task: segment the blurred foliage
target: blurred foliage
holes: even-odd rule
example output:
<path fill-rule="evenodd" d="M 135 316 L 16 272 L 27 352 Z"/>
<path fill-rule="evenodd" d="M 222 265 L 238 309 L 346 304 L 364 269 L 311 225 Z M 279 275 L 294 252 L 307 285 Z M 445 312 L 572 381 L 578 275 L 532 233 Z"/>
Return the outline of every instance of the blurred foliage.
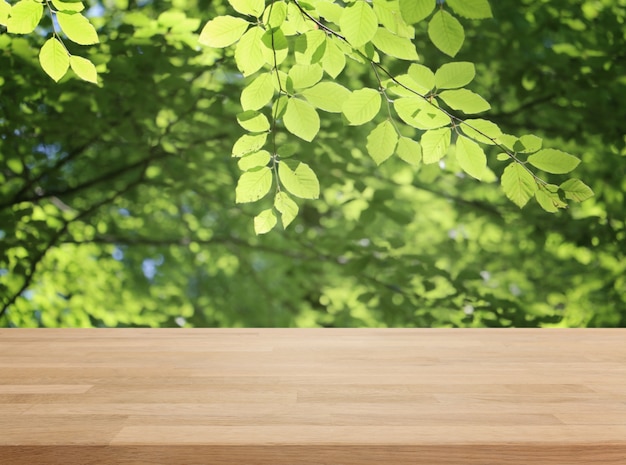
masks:
<path fill-rule="evenodd" d="M 488 117 L 510 134 L 532 133 L 544 139 L 544 147 L 563 149 L 583 158 L 576 172 L 596 192 L 594 198 L 552 215 L 533 204 L 520 210 L 503 197 L 497 182 L 480 183 L 463 174 L 453 159 L 416 169 L 393 157 L 378 167 L 365 153 L 365 140 L 370 128 L 345 126 L 339 118 L 325 118 L 314 144 L 300 142 L 300 158 L 314 167 L 321 184 L 321 199 L 304 201 L 292 226 L 256 237 L 251 223 L 259 207 L 235 202 L 235 187 L 240 171 L 231 155 L 232 143 L 244 132 L 235 122 L 244 81 L 235 66 L 232 49 L 214 50 L 196 46 L 201 23 L 230 10 L 225 2 L 196 0 L 149 1 L 107 0 L 90 4 L 86 14 L 99 32 L 100 44 L 83 47 L 68 42 L 69 52 L 89 58 L 96 66 L 101 82 L 96 88 L 68 73 L 57 85 L 40 69 L 37 52 L 46 39 L 45 21 L 37 34 L 18 36 L 0 33 L 0 326 L 517 326 L 626 326 L 626 241 L 624 195 L 626 188 L 626 52 L 626 0 L 504 0 L 492 3 L 494 20 L 465 21 L 466 41 L 455 59 L 475 62 L 478 74 L 472 87 L 493 105 Z M 429 43 L 426 25 L 417 24 L 415 41 L 421 62 L 433 69 L 450 60 Z M 374 85 L 371 69 L 353 64 L 337 80 L 350 89 Z M 489 167 L 500 178 L 504 165 L 489 151 Z"/>

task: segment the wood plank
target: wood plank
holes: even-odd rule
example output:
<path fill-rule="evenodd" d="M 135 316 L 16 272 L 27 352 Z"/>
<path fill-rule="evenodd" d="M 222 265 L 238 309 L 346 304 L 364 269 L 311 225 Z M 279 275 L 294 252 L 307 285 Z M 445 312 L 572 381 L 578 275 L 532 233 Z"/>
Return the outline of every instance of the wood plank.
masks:
<path fill-rule="evenodd" d="M 626 330 L 597 329 L 579 330 L 323 329 L 270 329 L 66 329 L 0 329 L 0 464 L 5 465 L 175 464 L 210 465 L 377 465 L 384 463 L 403 465 L 539 465 L 626 464 Z"/>

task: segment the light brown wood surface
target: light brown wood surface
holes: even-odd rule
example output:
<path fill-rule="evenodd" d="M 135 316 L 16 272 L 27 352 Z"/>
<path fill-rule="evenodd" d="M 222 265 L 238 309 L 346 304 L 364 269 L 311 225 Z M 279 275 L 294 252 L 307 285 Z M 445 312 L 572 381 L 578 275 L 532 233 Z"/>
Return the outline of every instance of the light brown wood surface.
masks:
<path fill-rule="evenodd" d="M 626 329 L 551 330 L 525 329 L 193 329 L 0 329 L 0 465 L 505 465 L 551 465 L 626 464 Z"/>

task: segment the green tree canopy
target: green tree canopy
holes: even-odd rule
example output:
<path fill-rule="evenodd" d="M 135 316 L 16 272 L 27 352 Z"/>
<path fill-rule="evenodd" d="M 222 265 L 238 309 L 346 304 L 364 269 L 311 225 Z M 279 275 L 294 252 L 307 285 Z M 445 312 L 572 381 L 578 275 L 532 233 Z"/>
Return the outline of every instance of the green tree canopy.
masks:
<path fill-rule="evenodd" d="M 0 326 L 625 326 L 626 274 L 624 207 L 626 153 L 625 0 L 585 0 L 463 1 L 383 0 L 336 3 L 327 0 L 135 1 L 0 1 Z"/>

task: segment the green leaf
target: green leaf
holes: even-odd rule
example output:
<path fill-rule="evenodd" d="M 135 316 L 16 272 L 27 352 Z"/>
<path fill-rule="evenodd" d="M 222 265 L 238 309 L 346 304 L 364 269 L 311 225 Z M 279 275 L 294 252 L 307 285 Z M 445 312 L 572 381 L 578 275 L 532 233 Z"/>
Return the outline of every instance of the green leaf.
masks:
<path fill-rule="evenodd" d="M 421 146 L 418 142 L 411 139 L 407 137 L 400 137 L 397 144 L 396 151 L 397 155 L 404 161 L 414 166 L 419 165 L 422 159 L 422 151 Z"/>
<path fill-rule="evenodd" d="M 320 190 L 319 182 L 313 170 L 307 164 L 293 160 L 281 160 L 278 166 L 278 174 L 281 183 L 288 192 L 297 197 L 307 199 L 318 199 Z"/>
<path fill-rule="evenodd" d="M 236 188 L 236 203 L 244 203 L 257 201 L 268 193 L 272 184 L 272 170 L 268 167 L 263 167 L 258 169 L 244 172 L 239 179 Z"/>
<path fill-rule="evenodd" d="M 449 56 L 454 57 L 460 49 L 464 41 L 465 36 L 463 27 L 460 22 L 445 10 L 439 10 L 433 16 L 429 22 L 428 27 L 428 35 L 434 45 L 441 51 Z"/>
<path fill-rule="evenodd" d="M 6 26 L 8 21 L 9 16 L 11 11 L 11 5 L 4 0 L 0 0 L 0 25 Z"/>
<path fill-rule="evenodd" d="M 336 113 L 341 113 L 344 102 L 350 97 L 350 91 L 341 85 L 334 82 L 320 82 L 314 86 L 301 92 L 308 102 L 310 103 L 315 107 L 327 112 Z"/>
<path fill-rule="evenodd" d="M 296 63 L 301 64 L 310 64 L 319 63 L 324 56 L 327 44 L 326 34 L 320 30 L 312 30 L 298 36 L 295 41 L 294 48 Z"/>
<path fill-rule="evenodd" d="M 512 162 L 505 169 L 501 178 L 501 184 L 505 195 L 519 207 L 522 208 L 534 194 L 537 190 L 537 185 L 533 177 L 523 166 L 516 162 Z"/>
<path fill-rule="evenodd" d="M 52 3 L 56 9 L 56 10 L 61 11 L 79 12 L 84 10 L 84 6 L 82 2 L 70 2 L 58 0 L 52 0 Z"/>
<path fill-rule="evenodd" d="M 435 8 L 436 3 L 435 0 L 399 0 L 400 11 L 403 19 L 409 24 L 414 24 L 419 22 L 428 17 Z"/>
<path fill-rule="evenodd" d="M 491 107 L 489 103 L 479 95 L 467 89 L 457 89 L 455 90 L 447 90 L 440 93 L 439 96 L 448 106 L 456 110 L 459 110 L 466 114 L 471 114 L 483 112 L 489 110 Z"/>
<path fill-rule="evenodd" d="M 398 0 L 373 0 L 373 8 L 380 24 L 390 32 L 401 37 L 412 39 L 415 37 L 415 32 L 414 28 L 406 23 L 401 14 L 397 14 L 400 10 L 400 5 Z"/>
<path fill-rule="evenodd" d="M 49 38 L 40 49 L 39 60 L 42 68 L 54 81 L 58 82 L 66 73 L 70 64 L 68 53 L 60 41 L 55 38 Z"/>
<path fill-rule="evenodd" d="M 277 219 L 272 209 L 271 208 L 263 211 L 257 215 L 254 219 L 254 227 L 256 235 L 264 234 L 270 231 L 275 227 L 277 223 Z"/>
<path fill-rule="evenodd" d="M 245 15 L 253 16 L 258 18 L 262 15 L 265 8 L 265 0 L 228 0 L 232 7 L 238 12 Z"/>
<path fill-rule="evenodd" d="M 577 157 L 561 151 L 553 149 L 544 149 L 528 157 L 528 162 L 537 168 L 549 173 L 556 174 L 564 174 L 573 171 L 578 165 L 580 161 Z"/>
<path fill-rule="evenodd" d="M 315 7 L 319 15 L 328 21 L 329 21 L 338 25 L 340 21 L 341 16 L 343 12 L 343 7 L 331 1 L 324 0 L 316 1 Z"/>
<path fill-rule="evenodd" d="M 342 33 L 353 47 L 360 47 L 370 41 L 377 32 L 378 20 L 372 8 L 364 0 L 358 0 L 344 8 L 340 23 L 340 28 Z"/>
<path fill-rule="evenodd" d="M 345 55 L 335 43 L 334 39 L 327 40 L 325 52 L 322 58 L 322 63 L 324 71 L 333 78 L 335 78 L 344 70 L 346 63 Z"/>
<path fill-rule="evenodd" d="M 238 160 L 238 167 L 243 171 L 249 171 L 261 167 L 267 166 L 267 165 L 271 159 L 271 156 L 269 152 L 265 150 L 262 150 L 257 152 L 251 153 L 244 156 Z"/>
<path fill-rule="evenodd" d="M 534 135 L 524 135 L 519 138 L 513 145 L 512 149 L 519 153 L 532 153 L 537 151 L 541 149 L 542 143 L 542 139 Z"/>
<path fill-rule="evenodd" d="M 318 63 L 309 65 L 297 64 L 292 66 L 289 71 L 288 76 L 291 80 L 294 89 L 303 89 L 314 86 L 316 84 L 323 78 L 323 69 Z"/>
<path fill-rule="evenodd" d="M 379 112 L 381 105 L 381 96 L 379 92 L 373 89 L 367 88 L 354 91 L 343 104 L 342 109 L 343 114 L 351 125 L 362 125 L 372 120 Z"/>
<path fill-rule="evenodd" d="M 287 13 L 287 5 L 282 1 L 273 1 L 265 10 L 263 17 L 263 23 L 271 29 L 275 29 L 280 27 L 286 19 Z"/>
<path fill-rule="evenodd" d="M 288 57 L 288 42 L 282 30 L 280 29 L 276 29 L 272 30 L 269 30 L 264 33 L 261 40 L 262 44 L 260 48 L 265 62 L 273 68 L 277 65 L 282 63 Z"/>
<path fill-rule="evenodd" d="M 394 100 L 394 107 L 399 117 L 406 123 L 421 130 L 433 129 L 448 125 L 451 123 L 450 117 L 434 105 L 419 97 L 406 97 Z"/>
<path fill-rule="evenodd" d="M 460 16 L 470 19 L 481 19 L 492 18 L 493 16 L 488 0 L 447 0 L 447 3 L 454 12 Z"/>
<path fill-rule="evenodd" d="M 248 131 L 255 133 L 264 132 L 269 131 L 270 127 L 270 123 L 265 115 L 257 111 L 252 110 L 248 110 L 237 115 L 237 120 L 240 126 Z"/>
<path fill-rule="evenodd" d="M 237 44 L 235 51 L 235 63 L 244 76 L 248 76 L 256 72 L 263 67 L 266 62 L 262 49 L 263 45 L 262 39 L 265 32 L 262 28 L 256 26 L 251 28 L 246 32 L 242 36 Z"/>
<path fill-rule="evenodd" d="M 414 45 L 410 39 L 396 35 L 383 28 L 378 28 L 378 29 L 371 42 L 382 52 L 387 55 L 406 60 L 418 60 L 419 58 Z"/>
<path fill-rule="evenodd" d="M 89 60 L 85 58 L 77 56 L 69 56 L 69 63 L 71 68 L 77 76 L 83 80 L 96 84 L 97 84 L 97 71 L 95 65 Z"/>
<path fill-rule="evenodd" d="M 305 101 L 297 98 L 289 98 L 283 119 L 284 125 L 288 131 L 306 141 L 312 141 L 319 131 L 320 127 L 320 120 L 316 111 L 312 105 Z"/>
<path fill-rule="evenodd" d="M 550 192 L 540 187 L 535 193 L 535 198 L 540 206 L 546 211 L 550 213 L 554 213 L 558 211 L 559 207 L 558 204 L 562 203 L 558 195 L 558 194 Z M 563 206 L 560 208 L 564 208 Z"/>
<path fill-rule="evenodd" d="M 456 142 L 455 151 L 457 160 L 460 166 L 466 173 L 479 180 L 483 178 L 486 168 L 486 155 L 480 146 L 472 140 L 464 136 L 459 136 Z"/>
<path fill-rule="evenodd" d="M 566 198 L 578 202 L 582 202 L 594 196 L 592 189 L 580 180 L 574 178 L 566 181 L 560 185 L 560 189 L 564 191 Z"/>
<path fill-rule="evenodd" d="M 240 97 L 243 110 L 258 110 L 263 107 L 271 101 L 274 94 L 274 87 L 272 79 L 272 73 L 262 73 L 243 89 Z"/>
<path fill-rule="evenodd" d="M 33 32 L 41 19 L 43 14 L 43 5 L 33 0 L 21 0 L 14 4 L 10 9 L 10 15 L 6 23 L 7 28 L 7 32 L 18 34 L 28 34 Z"/>
<path fill-rule="evenodd" d="M 398 140 L 398 135 L 393 125 L 389 120 L 385 120 L 368 134 L 366 147 L 369 154 L 378 166 L 394 154 Z"/>
<path fill-rule="evenodd" d="M 261 133 L 263 134 L 252 135 L 246 134 L 240 137 L 235 143 L 232 150 L 232 157 L 240 157 L 249 153 L 255 152 L 259 150 L 264 146 L 267 139 L 267 133 Z"/>
<path fill-rule="evenodd" d="M 435 77 L 432 71 L 427 67 L 423 65 L 417 64 L 411 64 L 408 70 L 408 76 L 416 83 L 421 94 L 425 94 L 432 90 L 435 85 Z"/>
<path fill-rule="evenodd" d="M 94 27 L 87 18 L 78 13 L 72 13 L 58 12 L 56 15 L 58 23 L 65 34 L 71 41 L 81 45 L 89 45 L 99 43 L 98 35 Z"/>
<path fill-rule="evenodd" d="M 290 198 L 288 194 L 284 192 L 278 192 L 275 197 L 274 206 L 277 211 L 281 213 L 281 221 L 284 229 L 295 219 L 299 211 L 299 208 L 296 202 Z"/>
<path fill-rule="evenodd" d="M 491 145 L 495 145 L 497 140 L 502 134 L 502 132 L 496 124 L 484 119 L 468 119 L 463 121 L 460 127 L 464 134 L 478 142 Z"/>
<path fill-rule="evenodd" d="M 232 45 L 240 39 L 250 24 L 243 19 L 227 15 L 223 15 L 209 21 L 204 27 L 201 32 L 198 40 L 200 44 L 215 48 L 223 48 Z"/>
<path fill-rule="evenodd" d="M 450 128 L 440 128 L 426 131 L 422 136 L 420 141 L 422 149 L 423 161 L 425 164 L 436 163 L 446 154 L 450 144 L 451 136 L 451 132 Z"/>
<path fill-rule="evenodd" d="M 442 65 L 435 73 L 435 86 L 439 89 L 454 89 L 462 87 L 470 83 L 475 78 L 475 67 L 473 63 L 469 62 L 454 62 Z"/>

